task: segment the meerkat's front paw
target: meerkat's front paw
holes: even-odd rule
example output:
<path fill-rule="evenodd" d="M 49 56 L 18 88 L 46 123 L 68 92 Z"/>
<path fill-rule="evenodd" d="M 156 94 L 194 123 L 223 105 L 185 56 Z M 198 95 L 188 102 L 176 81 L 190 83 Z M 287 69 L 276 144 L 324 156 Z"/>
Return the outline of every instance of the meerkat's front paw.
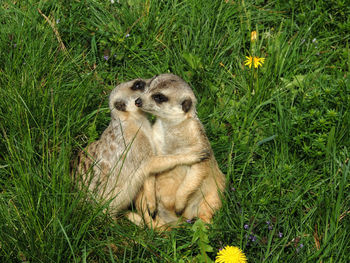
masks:
<path fill-rule="evenodd" d="M 205 149 L 201 151 L 199 155 L 200 159 L 199 157 L 200 162 L 206 160 L 210 158 L 210 154 L 211 154 L 209 149 Z"/>
<path fill-rule="evenodd" d="M 186 164 L 190 165 L 204 161 L 208 159 L 209 159 L 211 154 L 209 149 L 204 149 L 200 151 L 190 154 L 190 156 L 187 156 L 185 160 Z"/>

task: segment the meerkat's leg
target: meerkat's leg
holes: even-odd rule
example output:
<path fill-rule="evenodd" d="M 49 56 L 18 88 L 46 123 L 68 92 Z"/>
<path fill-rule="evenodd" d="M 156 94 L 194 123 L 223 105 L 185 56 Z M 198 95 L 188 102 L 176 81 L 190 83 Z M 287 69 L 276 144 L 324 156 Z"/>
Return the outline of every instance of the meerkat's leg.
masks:
<path fill-rule="evenodd" d="M 153 220 L 150 216 L 148 220 L 145 213 L 142 217 L 140 214 L 133 212 L 128 212 L 126 215 L 127 219 L 131 221 L 133 223 L 140 227 L 142 227 L 146 224 L 149 228 L 152 228 L 156 230 L 163 231 L 167 231 L 171 230 L 171 226 L 162 221 L 159 217 Z"/>
<path fill-rule="evenodd" d="M 130 221 L 139 226 L 142 227 L 146 224 L 149 228 L 153 228 L 155 229 L 159 227 L 161 223 L 161 219 L 160 221 L 158 217 L 153 219 L 150 214 L 148 209 L 147 204 L 145 192 L 145 187 L 143 187 L 136 198 L 135 202 L 135 206 L 137 210 L 137 212 L 129 212 L 125 215 Z"/>
<path fill-rule="evenodd" d="M 199 206 L 198 211 L 198 218 L 207 223 L 211 223 L 211 221 L 215 211 L 217 211 L 221 206 L 221 200 L 217 192 L 216 191 L 211 193 L 210 193 L 204 197 L 202 201 Z"/>
<path fill-rule="evenodd" d="M 187 204 L 188 199 L 191 194 L 198 190 L 203 180 L 207 175 L 207 170 L 203 169 L 203 165 L 199 164 L 195 164 L 191 166 L 184 179 L 178 188 L 175 198 L 175 211 L 177 215 L 181 215 L 185 208 Z"/>
<path fill-rule="evenodd" d="M 144 222 L 142 216 L 137 213 L 133 212 L 128 212 L 126 215 L 127 218 L 136 225 L 141 227 L 144 226 Z"/>
<path fill-rule="evenodd" d="M 137 210 L 137 212 L 129 212 L 125 215 L 130 221 L 139 226 L 144 226 L 145 223 L 148 226 L 152 226 L 154 223 L 152 218 L 150 215 L 148 210 L 146 197 L 145 192 L 145 187 L 142 188 L 140 192 L 136 198 L 135 202 L 135 206 Z"/>
<path fill-rule="evenodd" d="M 143 188 L 143 192 L 148 212 L 153 219 L 156 209 L 156 192 L 155 187 L 156 179 L 154 174 L 152 174 L 146 179 Z"/>

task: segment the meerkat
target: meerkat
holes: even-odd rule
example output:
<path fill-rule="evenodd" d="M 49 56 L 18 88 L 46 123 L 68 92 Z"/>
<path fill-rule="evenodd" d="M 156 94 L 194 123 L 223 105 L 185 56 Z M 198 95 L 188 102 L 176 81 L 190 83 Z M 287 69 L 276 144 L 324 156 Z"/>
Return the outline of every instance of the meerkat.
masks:
<path fill-rule="evenodd" d="M 187 219 L 200 218 L 205 222 L 210 223 L 214 214 L 221 206 L 221 200 L 220 193 L 225 189 L 225 175 L 220 171 L 202 124 L 197 116 L 196 109 L 196 99 L 192 90 L 188 84 L 178 76 L 171 74 L 163 74 L 156 77 L 147 88 L 143 94 L 134 102 L 141 110 L 155 115 L 157 119 L 152 128 L 153 134 L 153 140 L 155 144 L 157 154 L 181 154 L 188 151 L 196 151 L 205 150 L 210 153 L 208 159 L 191 165 L 185 165 L 177 166 L 173 169 L 156 175 L 156 182 L 157 214 L 156 218 L 152 219 L 147 214 L 143 214 L 147 224 L 156 228 L 177 221 L 180 214 Z M 147 195 L 144 188 L 136 199 L 136 207 L 143 212 L 146 210 L 141 208 L 144 201 L 142 197 Z M 136 223 L 140 223 L 142 215 L 135 213 L 128 217 Z"/>
<path fill-rule="evenodd" d="M 190 165 L 207 158 L 208 154 L 204 151 L 196 152 L 191 152 L 187 154 L 163 155 L 155 155 L 155 151 L 152 138 L 152 129 L 149 121 L 145 113 L 135 106 L 135 99 L 143 92 L 150 80 L 138 79 L 122 83 L 113 89 L 109 97 L 109 107 L 111 114 L 111 120 L 109 125 L 102 134 L 100 139 L 91 144 L 79 154 L 77 171 L 81 176 L 80 184 L 84 185 L 96 195 L 98 199 L 107 200 L 111 200 L 109 206 L 111 213 L 116 213 L 128 207 L 134 199 L 142 186 L 146 193 L 146 198 L 147 208 L 151 214 L 155 209 L 154 177 L 152 180 L 152 175 L 158 173 L 166 171 L 173 168 L 177 165 Z"/>

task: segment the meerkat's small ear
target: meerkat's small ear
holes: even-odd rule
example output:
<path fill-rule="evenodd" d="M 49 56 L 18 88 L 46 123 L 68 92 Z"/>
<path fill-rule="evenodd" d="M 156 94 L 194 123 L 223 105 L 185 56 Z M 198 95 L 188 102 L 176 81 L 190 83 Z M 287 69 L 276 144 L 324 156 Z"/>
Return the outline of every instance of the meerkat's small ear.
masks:
<path fill-rule="evenodd" d="M 188 99 L 185 99 L 181 104 L 182 106 L 182 110 L 186 113 L 191 109 L 192 105 L 192 101 L 189 97 Z"/>
<path fill-rule="evenodd" d="M 114 104 L 115 108 L 119 111 L 126 111 L 126 104 L 125 102 L 121 100 L 117 100 Z"/>

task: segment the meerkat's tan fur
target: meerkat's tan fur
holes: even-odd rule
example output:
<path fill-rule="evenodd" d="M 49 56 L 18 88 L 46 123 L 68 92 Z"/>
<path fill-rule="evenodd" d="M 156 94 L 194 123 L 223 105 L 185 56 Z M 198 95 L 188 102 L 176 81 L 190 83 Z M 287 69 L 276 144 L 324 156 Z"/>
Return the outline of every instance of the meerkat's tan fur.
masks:
<path fill-rule="evenodd" d="M 164 224 L 168 224 L 178 220 L 178 215 L 182 215 L 185 219 L 192 219 L 196 216 L 209 224 L 214 214 L 221 206 L 220 192 L 224 191 L 225 185 L 225 177 L 219 168 L 208 140 L 203 127 L 197 116 L 196 109 L 196 99 L 194 93 L 187 83 L 177 76 L 172 74 L 163 74 L 156 77 L 142 95 L 135 101 L 136 105 L 144 111 L 155 115 L 158 118 L 153 126 L 153 140 L 155 144 L 157 154 L 181 154 L 188 151 L 209 151 L 209 158 L 201 162 L 190 165 L 177 166 L 173 169 L 156 175 L 156 180 L 157 216 L 153 221 L 142 207 L 142 203 L 144 203 L 143 196 L 147 196 L 146 190 L 141 191 L 136 199 L 136 207 L 143 212 L 143 217 L 148 225 L 153 225 L 154 228 L 160 227 Z M 134 213 L 129 215 L 130 219 L 139 224 L 141 223 L 141 215 Z"/>
<path fill-rule="evenodd" d="M 109 106 L 111 113 L 111 121 L 99 140 L 94 142 L 79 154 L 78 172 L 81 176 L 80 185 L 84 185 L 96 195 L 98 199 L 107 200 L 111 200 L 109 208 L 112 214 L 116 213 L 128 207 L 132 202 L 143 185 L 146 190 L 145 203 L 151 214 L 155 209 L 154 177 L 151 176 L 149 180 L 145 181 L 150 175 L 169 170 L 173 168 L 177 165 L 192 164 L 200 161 L 206 157 L 207 153 L 199 152 L 192 152 L 186 155 L 180 154 L 156 156 L 152 137 L 152 129 L 145 113 L 141 111 L 135 105 L 135 100 L 143 91 L 151 80 L 145 80 L 137 79 L 118 85 L 111 93 L 109 99 Z M 150 190 L 147 190 L 149 185 Z"/>

